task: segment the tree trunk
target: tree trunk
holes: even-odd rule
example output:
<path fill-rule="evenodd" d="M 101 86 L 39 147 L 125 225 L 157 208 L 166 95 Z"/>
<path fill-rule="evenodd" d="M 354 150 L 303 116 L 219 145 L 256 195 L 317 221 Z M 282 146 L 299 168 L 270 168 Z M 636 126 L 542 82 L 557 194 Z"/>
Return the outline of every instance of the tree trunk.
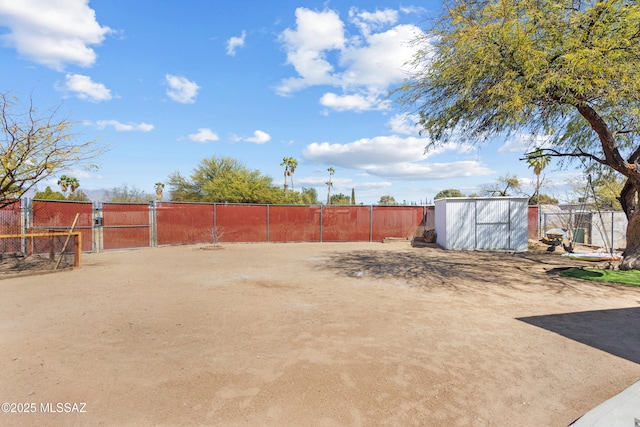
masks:
<path fill-rule="evenodd" d="M 638 205 L 638 189 L 632 184 L 631 180 L 627 180 L 623 188 L 619 199 L 623 209 L 627 217 L 628 223 L 626 233 L 626 248 L 623 254 L 624 258 L 620 266 L 620 270 L 640 269 L 640 210 L 637 209 Z"/>
<path fill-rule="evenodd" d="M 286 169 L 285 168 L 284 177 L 284 194 L 286 197 L 288 189 L 287 180 L 287 174 L 288 170 Z"/>
<path fill-rule="evenodd" d="M 620 194 L 620 201 L 628 220 L 626 236 L 626 248 L 623 254 L 624 258 L 620 266 L 621 270 L 640 269 L 640 211 L 638 207 L 638 198 L 640 186 L 640 166 L 637 162 L 640 157 L 640 148 L 636 149 L 627 160 L 623 158 L 618 148 L 614 134 L 603 119 L 589 106 L 585 104 L 577 106 L 578 111 L 590 124 L 593 129 L 598 135 L 603 149 L 604 159 L 591 158 L 612 168 L 625 176 L 627 180 Z"/>

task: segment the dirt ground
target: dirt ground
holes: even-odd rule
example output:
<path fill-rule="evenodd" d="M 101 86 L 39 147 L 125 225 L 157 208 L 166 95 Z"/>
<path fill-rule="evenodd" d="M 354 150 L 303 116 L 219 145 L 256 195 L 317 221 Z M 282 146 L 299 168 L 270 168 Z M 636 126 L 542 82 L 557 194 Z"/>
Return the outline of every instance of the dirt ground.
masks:
<path fill-rule="evenodd" d="M 258 426 L 409 426 L 564 426 L 640 379 L 640 289 L 560 277 L 561 269 L 585 264 L 539 250 L 521 254 L 445 251 L 433 246 L 416 248 L 406 242 L 368 243 L 228 244 L 218 251 L 198 245 L 83 255 L 83 267 L 57 273 L 0 280 L 0 400 L 3 404 L 0 425 L 178 426 L 183 425 Z"/>

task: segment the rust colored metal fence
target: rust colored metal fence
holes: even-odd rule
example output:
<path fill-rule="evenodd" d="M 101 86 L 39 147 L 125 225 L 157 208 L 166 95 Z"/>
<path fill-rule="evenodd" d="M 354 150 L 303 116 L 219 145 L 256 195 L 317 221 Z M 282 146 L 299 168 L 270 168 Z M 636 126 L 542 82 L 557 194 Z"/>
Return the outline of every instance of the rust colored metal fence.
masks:
<path fill-rule="evenodd" d="M 213 242 L 214 214 L 214 204 L 186 203 L 157 203 L 155 206 L 155 221 L 154 225 L 156 242 L 154 243 L 159 246 L 166 245 L 174 245 Z"/>
<path fill-rule="evenodd" d="M 321 237 L 320 221 L 322 206 L 312 205 L 290 206 L 270 205 L 268 212 L 268 240 L 274 242 L 321 242 Z"/>
<path fill-rule="evenodd" d="M 536 239 L 540 237 L 539 226 L 540 219 L 539 212 L 539 206 L 528 206 L 528 237 L 531 239 Z"/>
<path fill-rule="evenodd" d="M 41 231 L 57 231 L 62 232 L 69 231 L 77 214 L 78 216 L 74 231 L 79 231 L 82 235 L 82 251 L 93 251 L 93 204 L 90 202 L 54 201 L 33 200 L 30 204 L 30 208 L 27 212 L 26 229 L 23 233 L 29 233 Z"/>
<path fill-rule="evenodd" d="M 151 236 L 151 225 L 149 204 L 129 203 L 102 203 L 102 223 L 100 228 L 102 232 L 101 239 L 105 250 L 149 247 L 152 245 Z"/>
<path fill-rule="evenodd" d="M 9 235 L 22 234 L 23 232 L 25 219 L 23 214 L 23 210 L 21 200 L 15 200 L 0 210 L 0 234 Z M 23 244 L 21 239 L 15 239 L 4 239 L 0 240 L 0 252 L 5 253 L 9 253 L 20 252 Z"/>
<path fill-rule="evenodd" d="M 268 205 L 158 202 L 142 203 L 115 203 L 32 200 L 25 199 L 0 210 L 0 230 L 5 234 L 16 234 L 43 231 L 69 231 L 77 214 L 78 220 L 74 231 L 82 232 L 82 251 L 97 251 L 201 243 L 246 242 L 302 242 L 381 241 L 387 238 L 410 238 L 423 235 L 424 230 L 434 230 L 434 206 Z M 529 207 L 529 236 L 536 239 L 538 230 L 537 207 Z M 14 247 L 0 248 L 4 252 L 19 251 L 21 243 L 17 242 Z"/>

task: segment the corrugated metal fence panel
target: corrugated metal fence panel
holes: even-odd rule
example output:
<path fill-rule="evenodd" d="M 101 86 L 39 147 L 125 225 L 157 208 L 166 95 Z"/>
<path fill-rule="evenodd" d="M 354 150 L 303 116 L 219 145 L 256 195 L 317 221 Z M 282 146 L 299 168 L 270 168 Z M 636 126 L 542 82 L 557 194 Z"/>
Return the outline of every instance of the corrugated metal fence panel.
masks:
<path fill-rule="evenodd" d="M 14 203 L 8 205 L 1 209 L 0 210 L 0 234 L 21 234 L 23 229 L 22 218 L 22 213 L 23 213 L 20 200 L 15 200 Z M 22 250 L 20 238 L 0 239 L 0 253 L 8 253 L 21 252 Z"/>
<path fill-rule="evenodd" d="M 33 200 L 31 205 L 32 215 L 32 228 L 33 232 L 54 230 L 57 231 L 68 231 L 71 227 L 77 213 L 79 215 L 76 225 L 75 230 L 81 232 L 82 236 L 82 251 L 91 251 L 93 244 L 93 206 L 91 202 L 58 201 L 46 200 Z"/>
<path fill-rule="evenodd" d="M 372 241 L 380 241 L 388 237 L 409 238 L 422 235 L 425 228 L 425 208 L 421 206 L 372 206 Z"/>
<path fill-rule="evenodd" d="M 148 247 L 151 245 L 150 240 L 151 232 L 150 227 L 149 204 L 115 203 L 103 203 L 102 207 L 103 217 L 102 227 L 103 237 L 103 248 L 107 250 L 112 249 L 118 249 Z"/>
<path fill-rule="evenodd" d="M 320 229 L 321 207 L 317 205 L 285 206 L 273 205 L 269 205 L 268 209 L 269 223 L 269 241 L 274 242 L 320 242 Z"/>
<path fill-rule="evenodd" d="M 156 237 L 158 245 L 167 245 L 201 243 L 213 243 L 214 209 L 214 204 L 208 204 L 163 202 L 156 204 L 156 227 L 157 233 Z"/>
<path fill-rule="evenodd" d="M 267 242 L 267 211 L 268 207 L 265 205 L 215 204 L 216 216 L 216 227 L 218 235 L 219 242 Z"/>
<path fill-rule="evenodd" d="M 370 241 L 370 224 L 371 214 L 370 207 L 364 206 L 324 206 L 322 212 L 322 241 Z"/>

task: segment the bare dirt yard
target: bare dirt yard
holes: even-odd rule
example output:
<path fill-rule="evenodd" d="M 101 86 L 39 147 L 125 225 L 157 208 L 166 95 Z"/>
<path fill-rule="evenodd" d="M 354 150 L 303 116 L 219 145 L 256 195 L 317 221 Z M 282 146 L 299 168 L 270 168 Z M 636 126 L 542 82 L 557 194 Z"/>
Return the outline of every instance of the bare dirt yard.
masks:
<path fill-rule="evenodd" d="M 434 246 L 417 248 L 407 242 L 377 243 L 226 244 L 220 251 L 197 245 L 83 255 L 83 267 L 51 274 L 0 279 L 0 400 L 3 404 L 0 425 L 166 426 L 195 425 L 246 426 L 470 426 L 564 426 L 640 379 L 640 289 L 560 277 L 561 269 L 585 264 L 542 251 L 517 254 L 445 251 Z"/>

